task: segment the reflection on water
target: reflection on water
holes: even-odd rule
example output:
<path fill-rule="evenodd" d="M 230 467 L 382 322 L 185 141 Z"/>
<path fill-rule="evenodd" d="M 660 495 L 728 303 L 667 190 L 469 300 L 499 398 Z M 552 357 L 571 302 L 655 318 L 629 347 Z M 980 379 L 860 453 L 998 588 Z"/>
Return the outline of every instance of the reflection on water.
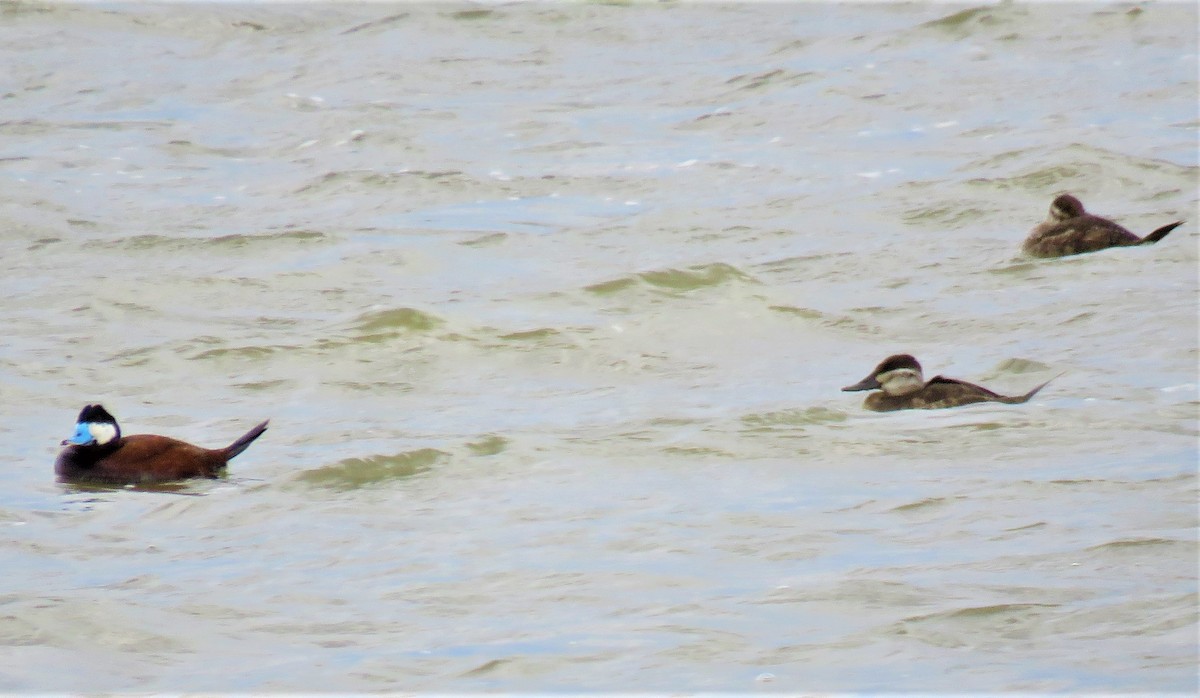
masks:
<path fill-rule="evenodd" d="M 0 51 L 11 69 L 0 102 L 0 283 L 6 339 L 0 352 L 7 449 L 0 558 L 9 583 L 0 620 L 0 689 L 8 691 L 822 691 L 1196 691 L 1197 197 L 1196 7 L 1187 5 L 577 5 L 116 6 L 8 4 L 0 8 Z M 248 419 L 272 418 L 272 432 L 221 479 L 147 488 L 80 488 L 54 483 L 52 465 L 63 426 L 89 400 L 116 408 L 141 430 L 208 444 Z M 887 354 L 917 354 L 932 373 L 972 377 L 1008 394 L 1062 373 L 1030 403 L 878 415 L 839 390 Z M 1138 231 L 1178 218 L 1191 220 L 1158 245 L 1030 263 L 1019 243 L 1063 190 Z"/>

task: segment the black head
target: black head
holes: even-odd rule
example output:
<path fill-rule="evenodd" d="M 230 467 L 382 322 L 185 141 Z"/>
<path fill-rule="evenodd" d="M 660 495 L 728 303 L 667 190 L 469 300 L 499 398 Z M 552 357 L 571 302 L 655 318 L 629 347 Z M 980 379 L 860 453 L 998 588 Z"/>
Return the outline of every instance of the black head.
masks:
<path fill-rule="evenodd" d="M 98 404 L 89 404 L 82 409 L 78 417 L 74 434 L 68 439 L 63 441 L 61 445 L 93 446 L 104 445 L 120 439 L 120 429 L 114 417 Z"/>
<path fill-rule="evenodd" d="M 76 422 L 87 423 L 116 423 L 116 419 L 99 404 L 89 404 L 82 409 Z"/>

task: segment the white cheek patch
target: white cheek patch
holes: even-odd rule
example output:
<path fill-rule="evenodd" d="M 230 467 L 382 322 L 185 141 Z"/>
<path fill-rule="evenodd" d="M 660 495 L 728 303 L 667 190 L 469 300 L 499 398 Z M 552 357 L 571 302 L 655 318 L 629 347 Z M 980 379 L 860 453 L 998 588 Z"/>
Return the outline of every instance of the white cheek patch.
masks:
<path fill-rule="evenodd" d="M 921 375 L 910 369 L 896 369 L 880 376 L 878 379 L 884 392 L 890 395 L 902 395 L 917 391 L 923 387 L 924 383 Z"/>
<path fill-rule="evenodd" d="M 88 431 L 91 435 L 97 444 L 102 445 L 111 441 L 115 438 L 117 431 L 114 425 L 106 423 L 88 423 Z"/>

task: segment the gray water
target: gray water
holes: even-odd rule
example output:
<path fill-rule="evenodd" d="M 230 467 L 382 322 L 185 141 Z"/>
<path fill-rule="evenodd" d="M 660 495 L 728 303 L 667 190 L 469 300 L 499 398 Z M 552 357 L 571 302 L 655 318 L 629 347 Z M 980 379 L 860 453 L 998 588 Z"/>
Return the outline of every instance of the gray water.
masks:
<path fill-rule="evenodd" d="M 1197 691 L 1198 117 L 1196 5 L 524 4 L 78 5 L 0 3 L 0 293 L 3 462 L 0 466 L 0 691 L 946 691 Z M 227 479 L 154 489 L 88 489 L 55 483 L 51 465 L 82 404 L 101 401 L 130 433 L 161 433 L 216 448 L 269 416 L 271 430 L 231 464 Z M 841 389 L 897 351 L 916 354 L 928 370 L 1016 394 L 1061 373 L 1032 403 L 875 415 Z M 1159 244 L 1039 262 L 1020 257 L 1019 242 L 1063 190 L 1141 234 L 1179 218 L 1188 221 Z"/>

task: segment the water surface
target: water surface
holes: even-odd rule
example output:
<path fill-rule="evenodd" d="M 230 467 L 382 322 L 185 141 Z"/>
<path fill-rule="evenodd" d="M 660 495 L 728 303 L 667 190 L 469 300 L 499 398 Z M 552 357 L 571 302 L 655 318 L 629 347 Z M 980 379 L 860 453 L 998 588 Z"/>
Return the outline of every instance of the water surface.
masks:
<path fill-rule="evenodd" d="M 0 4 L 0 260 L 4 458 L 0 691 L 39 691 L 979 691 L 1194 692 L 1197 688 L 1197 11 L 1195 5 L 523 4 L 86 5 Z M 127 433 L 156 432 L 219 447 L 268 416 L 272 429 L 232 464 L 228 479 L 171 490 L 92 490 L 55 484 L 51 464 L 81 405 L 98 400 L 116 414 Z M 1061 372 L 1029 405 L 876 415 L 839 390 L 893 352 L 912 352 L 935 372 L 1016 394 Z M 1019 257 L 1019 242 L 1063 190 L 1142 234 L 1177 218 L 1189 220 L 1158 245 L 1040 262 Z"/>

